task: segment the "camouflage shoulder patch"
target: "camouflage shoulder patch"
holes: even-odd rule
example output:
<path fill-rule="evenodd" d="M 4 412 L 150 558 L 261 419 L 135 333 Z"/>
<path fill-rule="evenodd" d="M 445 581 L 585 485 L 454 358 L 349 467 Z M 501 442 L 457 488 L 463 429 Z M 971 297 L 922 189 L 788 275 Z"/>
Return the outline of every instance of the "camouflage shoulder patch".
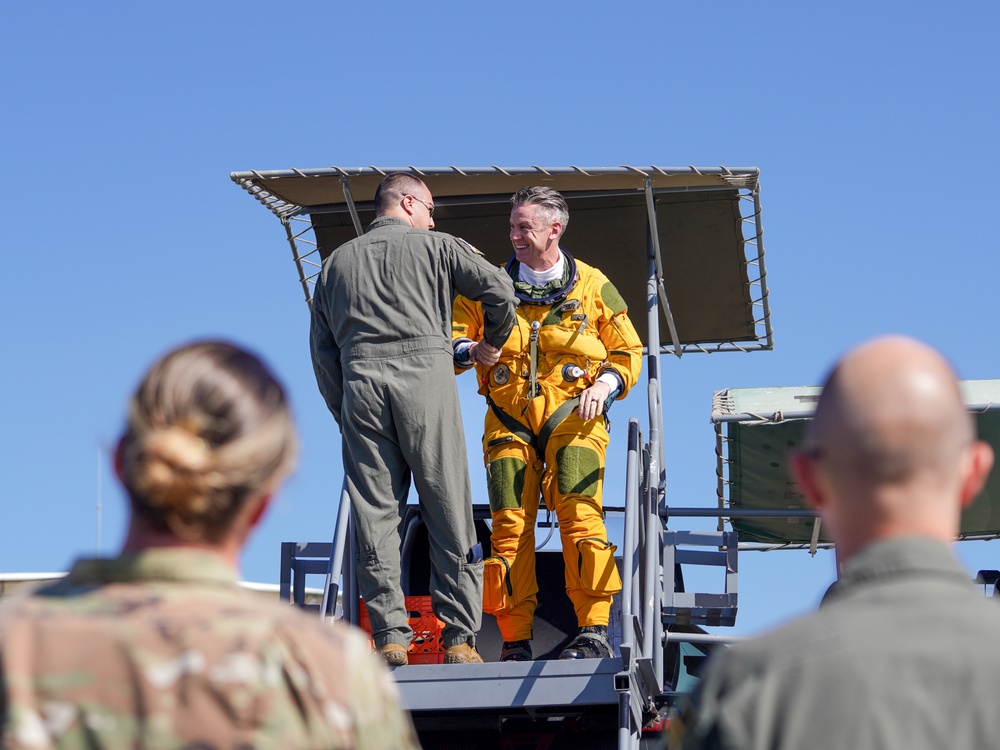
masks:
<path fill-rule="evenodd" d="M 618 291 L 612 282 L 608 281 L 601 287 L 601 297 L 604 302 L 612 311 L 613 315 L 617 315 L 627 310 L 627 304 Z"/>
<path fill-rule="evenodd" d="M 558 325 L 562 324 L 562 319 L 561 308 L 557 306 L 553 306 L 549 310 L 545 318 L 542 320 L 541 325 L 545 326 L 552 325 Z"/>
<path fill-rule="evenodd" d="M 478 255 L 483 256 L 485 255 L 475 247 L 460 237 L 454 238 L 462 245 L 469 250 Z"/>

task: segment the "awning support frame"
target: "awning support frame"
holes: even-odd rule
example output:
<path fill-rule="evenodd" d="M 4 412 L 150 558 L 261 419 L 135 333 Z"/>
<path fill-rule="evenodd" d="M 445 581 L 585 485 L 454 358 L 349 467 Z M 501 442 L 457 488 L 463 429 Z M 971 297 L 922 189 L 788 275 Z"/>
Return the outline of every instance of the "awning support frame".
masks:
<path fill-rule="evenodd" d="M 650 250 L 654 262 L 659 306 L 662 311 L 670 333 L 674 353 L 678 358 L 682 358 L 683 350 L 680 344 L 675 322 L 671 311 L 669 302 L 664 285 L 664 276 L 655 207 L 655 200 L 651 180 L 647 176 L 644 180 L 644 189 L 646 201 Z"/>

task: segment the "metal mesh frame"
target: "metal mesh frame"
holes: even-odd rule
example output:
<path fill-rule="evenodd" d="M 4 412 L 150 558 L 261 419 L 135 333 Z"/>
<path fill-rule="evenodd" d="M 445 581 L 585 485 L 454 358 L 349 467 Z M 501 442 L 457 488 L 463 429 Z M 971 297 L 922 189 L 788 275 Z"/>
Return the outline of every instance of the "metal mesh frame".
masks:
<path fill-rule="evenodd" d="M 231 179 L 259 202 L 279 219 L 286 233 L 286 239 L 289 244 L 307 305 L 311 307 L 316 277 L 321 273 L 322 264 L 311 221 L 308 215 L 303 215 L 303 207 L 285 200 L 270 192 L 255 181 L 256 172 L 245 174 L 231 174 Z"/>
<path fill-rule="evenodd" d="M 751 308 L 753 312 L 753 322 L 758 341 L 754 343 L 740 342 L 722 342 L 710 345 L 702 344 L 687 344 L 677 347 L 671 342 L 661 344 L 661 352 L 675 354 L 700 353 L 768 351 L 773 350 L 773 335 L 766 274 L 759 183 L 755 180 L 752 187 L 739 189 L 741 212 L 740 220 L 743 231 L 744 262 L 751 291 Z M 662 290 L 663 269 L 658 269 L 662 297 L 666 297 Z"/>
<path fill-rule="evenodd" d="M 732 529 L 736 529 L 732 522 L 734 516 L 752 517 L 753 511 L 734 507 L 730 500 L 731 489 L 735 482 L 730 477 L 730 470 L 734 462 L 731 457 L 732 439 L 725 428 L 732 422 L 738 421 L 748 425 L 782 422 L 787 418 L 782 412 L 766 415 L 744 415 L 744 420 L 732 420 L 716 419 L 716 415 L 732 413 L 728 390 L 713 393 L 713 418 L 716 436 L 716 463 L 717 497 L 719 514 L 718 531 L 723 532 L 727 521 Z M 827 541 L 821 541 L 819 537 L 822 527 L 818 512 L 810 509 L 789 509 L 784 511 L 760 512 L 761 517 L 816 519 L 810 543 L 798 542 L 776 543 L 760 542 L 740 543 L 739 550 L 770 551 L 780 549 L 807 549 L 814 554 L 819 549 L 831 549 L 834 545 Z"/>

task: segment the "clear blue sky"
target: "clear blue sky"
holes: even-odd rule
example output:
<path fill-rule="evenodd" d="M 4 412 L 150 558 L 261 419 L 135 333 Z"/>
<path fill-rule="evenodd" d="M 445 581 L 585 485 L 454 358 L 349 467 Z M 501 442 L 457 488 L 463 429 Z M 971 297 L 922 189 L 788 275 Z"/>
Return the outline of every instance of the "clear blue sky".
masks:
<path fill-rule="evenodd" d="M 279 222 L 229 180 L 231 170 L 367 165 L 470 166 L 756 165 L 760 168 L 768 275 L 776 345 L 774 352 L 664 357 L 668 496 L 673 505 L 714 504 L 714 438 L 709 419 L 712 391 L 727 387 L 816 384 L 838 353 L 869 336 L 887 332 L 912 334 L 944 350 L 965 378 L 1000 377 L 993 325 L 998 320 L 995 175 L 999 173 L 997 4 L 656 2 L 494 3 L 389 1 L 380 3 L 13 3 L 4 9 L 4 43 L 0 48 L 3 270 L 0 274 L 0 499 L 0 571 L 54 571 L 95 550 L 98 486 L 103 486 L 103 552 L 114 552 L 122 538 L 125 506 L 106 457 L 122 426 L 125 400 L 146 367 L 170 345 L 218 335 L 252 346 L 269 360 L 289 387 L 304 444 L 300 465 L 243 558 L 246 578 L 277 581 L 279 542 L 329 539 L 341 480 L 339 435 L 315 388 L 307 347 L 308 314 Z M 834 574 L 831 554 L 772 553 L 741 558 L 740 632 L 753 632 L 814 605 Z M 462 388 L 477 496 L 484 497 L 477 447 L 483 406 L 468 380 Z M 1000 567 L 1000 542 L 960 545 L 969 568 Z M 632 397 L 612 413 L 621 428 L 632 414 L 645 418 L 644 403 Z M 624 429 L 615 431 L 611 462 L 624 456 Z"/>

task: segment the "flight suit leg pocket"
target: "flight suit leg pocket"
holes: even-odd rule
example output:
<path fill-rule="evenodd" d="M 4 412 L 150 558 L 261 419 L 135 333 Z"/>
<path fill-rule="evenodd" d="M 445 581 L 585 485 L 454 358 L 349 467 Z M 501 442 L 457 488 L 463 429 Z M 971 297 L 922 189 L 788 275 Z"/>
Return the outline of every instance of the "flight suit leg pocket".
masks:
<path fill-rule="evenodd" d="M 504 557 L 494 556 L 485 559 L 483 563 L 483 611 L 490 614 L 497 614 L 510 610 L 516 604 L 514 583 L 510 564 Z"/>
<path fill-rule="evenodd" d="M 606 540 L 598 538 L 585 538 L 577 542 L 578 558 L 577 569 L 579 588 L 593 595 L 610 595 L 621 591 L 622 581 L 615 562 L 615 554 L 617 547 Z"/>

